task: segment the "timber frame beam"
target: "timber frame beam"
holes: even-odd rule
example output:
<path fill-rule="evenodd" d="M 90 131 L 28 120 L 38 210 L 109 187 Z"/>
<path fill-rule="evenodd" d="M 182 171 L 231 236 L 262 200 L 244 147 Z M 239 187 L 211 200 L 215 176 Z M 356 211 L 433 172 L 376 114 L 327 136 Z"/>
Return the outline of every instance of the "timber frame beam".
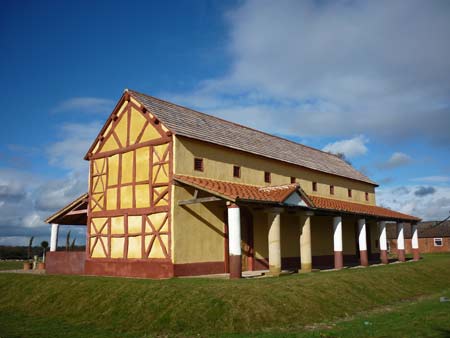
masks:
<path fill-rule="evenodd" d="M 182 200 L 178 201 L 178 205 L 180 206 L 183 205 L 187 205 L 201 203 L 213 202 L 222 200 L 221 198 L 213 196 L 205 197 L 198 197 L 198 189 L 195 189 L 194 195 L 192 199 L 186 200 Z"/>

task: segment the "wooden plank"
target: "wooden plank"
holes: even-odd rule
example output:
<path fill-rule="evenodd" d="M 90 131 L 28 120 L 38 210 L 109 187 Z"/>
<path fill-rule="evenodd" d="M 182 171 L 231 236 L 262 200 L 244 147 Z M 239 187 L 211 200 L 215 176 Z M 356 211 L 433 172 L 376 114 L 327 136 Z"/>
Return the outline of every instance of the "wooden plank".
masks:
<path fill-rule="evenodd" d="M 68 217 L 70 215 L 87 214 L 87 210 L 85 209 L 81 209 L 83 210 L 73 210 L 67 213 Z"/>
<path fill-rule="evenodd" d="M 178 202 L 178 205 L 186 205 L 200 203 L 204 203 L 218 201 L 222 200 L 222 199 L 217 197 L 211 196 L 211 197 L 193 198 L 195 199 L 186 200 L 182 200 Z"/>

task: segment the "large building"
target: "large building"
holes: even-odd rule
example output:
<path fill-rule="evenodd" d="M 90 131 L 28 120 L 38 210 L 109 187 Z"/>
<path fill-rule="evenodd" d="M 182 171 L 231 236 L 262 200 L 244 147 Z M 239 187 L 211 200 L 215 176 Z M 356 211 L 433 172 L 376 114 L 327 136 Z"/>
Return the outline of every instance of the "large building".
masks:
<path fill-rule="evenodd" d="M 403 239 L 403 223 L 412 223 L 416 236 L 418 218 L 377 206 L 375 192 L 377 184 L 337 156 L 130 90 L 126 90 L 85 156 L 90 163 L 88 192 L 46 220 L 52 224 L 51 250 L 47 259 L 47 272 L 52 273 L 73 273 L 160 278 L 204 274 L 229 273 L 231 278 L 240 277 L 245 270 L 269 270 L 269 274 L 277 276 L 283 268 L 304 271 L 331 265 L 338 269 L 348 264 L 368 265 L 371 260 L 387 263 L 386 221 L 397 223 L 398 231 L 399 260 L 404 260 Z M 60 224 L 73 225 L 86 225 L 86 252 L 56 251 L 58 228 Z M 414 257 L 418 260 L 418 242 L 413 240 Z"/>

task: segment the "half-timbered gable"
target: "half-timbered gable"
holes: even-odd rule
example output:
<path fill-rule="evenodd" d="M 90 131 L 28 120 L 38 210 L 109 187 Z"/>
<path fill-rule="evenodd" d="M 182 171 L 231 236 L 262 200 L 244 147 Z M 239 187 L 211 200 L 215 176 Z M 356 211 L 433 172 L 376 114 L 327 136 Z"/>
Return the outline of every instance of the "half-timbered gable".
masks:
<path fill-rule="evenodd" d="M 171 158 L 172 146 L 171 133 L 154 116 L 128 95 L 124 95 L 113 112 L 86 156 L 90 163 L 90 179 L 88 221 L 88 238 L 87 249 L 88 259 L 108 259 L 112 260 L 123 259 L 137 259 L 141 260 L 162 259 L 170 260 L 170 185 L 172 166 Z"/>

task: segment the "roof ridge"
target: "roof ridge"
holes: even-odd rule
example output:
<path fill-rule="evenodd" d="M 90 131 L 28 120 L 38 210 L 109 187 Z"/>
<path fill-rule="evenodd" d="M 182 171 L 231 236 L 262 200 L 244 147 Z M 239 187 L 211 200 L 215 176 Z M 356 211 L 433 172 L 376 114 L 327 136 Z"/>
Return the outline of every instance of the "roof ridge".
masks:
<path fill-rule="evenodd" d="M 156 100 L 185 109 L 189 110 L 201 115 L 205 115 L 225 122 L 233 124 L 240 127 L 270 136 L 279 139 L 298 145 L 305 147 L 310 149 L 336 158 L 344 163 L 349 166 L 354 167 L 345 161 L 341 159 L 338 155 L 328 152 L 297 142 L 290 140 L 286 138 L 269 133 L 261 130 L 244 125 L 239 123 L 228 120 L 206 113 L 184 106 L 150 95 L 134 90 L 130 89 L 126 89 L 126 91 L 132 92 L 149 97 Z"/>
<path fill-rule="evenodd" d="M 297 183 L 292 183 L 288 184 L 277 185 L 269 186 L 263 186 L 258 188 L 259 190 L 263 190 L 278 189 L 292 188 L 301 186 Z"/>

